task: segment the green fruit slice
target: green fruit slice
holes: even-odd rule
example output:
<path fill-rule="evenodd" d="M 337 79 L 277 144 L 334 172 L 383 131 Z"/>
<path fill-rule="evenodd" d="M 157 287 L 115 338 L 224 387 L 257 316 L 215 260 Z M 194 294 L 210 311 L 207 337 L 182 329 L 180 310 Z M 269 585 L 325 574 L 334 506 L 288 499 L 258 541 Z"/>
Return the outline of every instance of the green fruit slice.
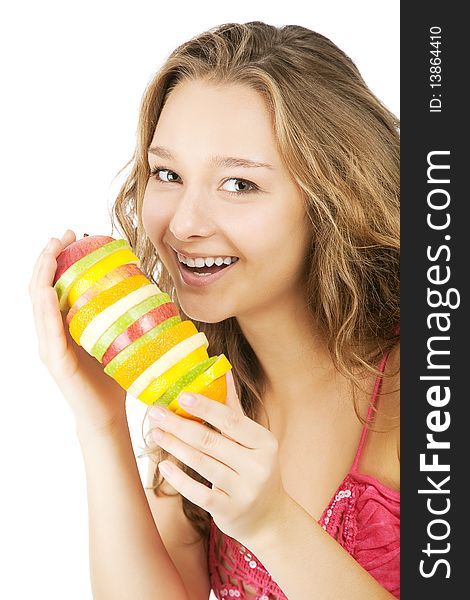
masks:
<path fill-rule="evenodd" d="M 108 348 L 117 337 L 144 314 L 161 305 L 172 301 L 170 297 L 167 293 L 160 293 L 147 298 L 127 311 L 114 322 L 98 340 L 91 350 L 91 354 L 100 361 Z"/>
<path fill-rule="evenodd" d="M 142 372 L 132 383 L 127 389 L 128 393 L 138 399 L 142 392 L 149 386 L 152 381 L 156 379 L 162 374 L 187 357 L 192 352 L 198 348 L 208 348 L 208 340 L 204 333 L 200 332 L 178 342 L 157 359 Z"/>
<path fill-rule="evenodd" d="M 202 373 L 207 369 L 214 364 L 218 357 L 212 357 L 201 362 L 191 369 L 176 381 L 154 404 L 157 404 L 162 406 L 166 406 L 176 398 L 180 394 L 184 387 L 188 385 Z"/>
<path fill-rule="evenodd" d="M 126 249 L 132 250 L 127 240 L 123 239 L 118 239 L 105 245 L 86 255 L 69 267 L 61 276 L 54 285 L 54 288 L 58 294 L 60 310 L 66 309 L 66 302 L 68 294 L 75 280 L 80 277 L 95 264 L 112 253 L 125 248 Z"/>
<path fill-rule="evenodd" d="M 118 354 L 108 363 L 104 369 L 105 373 L 114 378 L 117 369 L 135 352 L 143 345 L 163 332 L 181 322 L 181 317 L 177 316 L 176 317 L 172 317 L 150 330 L 133 342 Z"/>

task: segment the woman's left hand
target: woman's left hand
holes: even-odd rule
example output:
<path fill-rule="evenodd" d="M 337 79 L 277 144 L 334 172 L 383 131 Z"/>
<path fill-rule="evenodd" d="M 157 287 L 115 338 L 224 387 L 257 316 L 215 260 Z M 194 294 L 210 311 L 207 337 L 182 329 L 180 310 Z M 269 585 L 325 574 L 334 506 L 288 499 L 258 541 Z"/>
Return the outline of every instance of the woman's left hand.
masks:
<path fill-rule="evenodd" d="M 171 461 L 165 460 L 159 464 L 160 471 L 167 481 L 180 493 L 192 502 L 209 512 L 218 528 L 231 537 L 248 546 L 250 541 L 268 530 L 282 518 L 284 508 L 289 499 L 284 489 L 281 476 L 277 440 L 269 430 L 244 415 L 235 388 L 231 371 L 227 376 L 227 403 L 223 404 L 199 394 L 191 394 L 193 405 L 184 404 L 184 395 L 179 396 L 179 402 L 184 410 L 215 426 L 219 431 L 215 431 L 204 424 L 183 417 L 160 407 L 154 407 L 149 412 L 150 424 L 155 427 L 152 435 L 157 444 L 211 482 L 212 488 L 199 483 L 185 473 Z M 159 410 L 165 415 L 161 420 L 155 418 Z M 161 439 L 155 439 L 155 433 L 160 433 Z"/>

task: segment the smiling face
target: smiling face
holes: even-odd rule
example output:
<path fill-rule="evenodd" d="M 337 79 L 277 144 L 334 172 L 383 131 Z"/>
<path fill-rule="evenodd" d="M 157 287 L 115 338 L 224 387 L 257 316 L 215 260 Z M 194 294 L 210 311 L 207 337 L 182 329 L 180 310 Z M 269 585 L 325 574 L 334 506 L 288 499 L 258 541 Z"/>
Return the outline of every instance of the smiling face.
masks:
<path fill-rule="evenodd" d="M 286 307 L 292 304 L 293 295 L 300 295 L 304 260 L 309 242 L 310 232 L 300 192 L 282 163 L 276 146 L 269 114 L 261 96 L 252 89 L 238 84 L 221 86 L 199 81 L 187 81 L 178 84 L 170 94 L 164 106 L 154 133 L 151 148 L 159 147 L 148 155 L 152 172 L 145 191 L 142 212 L 143 225 L 161 260 L 172 276 L 182 310 L 192 319 L 204 322 L 218 322 L 230 317 L 251 317 L 276 303 Z M 215 277 L 193 276 L 194 283 L 186 282 L 174 250 L 193 257 L 238 257 L 237 261 Z M 249 160 L 265 166 L 250 165 L 232 158 Z"/>

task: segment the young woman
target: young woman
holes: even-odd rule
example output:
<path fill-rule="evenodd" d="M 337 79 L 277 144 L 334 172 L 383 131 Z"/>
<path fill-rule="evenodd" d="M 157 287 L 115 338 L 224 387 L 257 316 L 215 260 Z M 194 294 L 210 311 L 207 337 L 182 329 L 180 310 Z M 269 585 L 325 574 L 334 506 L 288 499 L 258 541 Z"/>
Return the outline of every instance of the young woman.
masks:
<path fill-rule="evenodd" d="M 143 98 L 132 168 L 112 211 L 142 263 L 141 268 L 206 335 L 213 355 L 224 352 L 233 366 L 226 405 L 197 394 L 185 409 L 204 420 L 200 424 L 156 407 L 150 409 L 145 453 L 151 457 L 148 488 L 142 489 L 125 416 L 125 392 L 103 372 L 98 362 L 73 343 L 61 318 L 52 282 L 58 254 L 76 238 L 69 229 L 61 240 L 53 238 L 38 259 L 30 286 L 41 356 L 74 411 L 86 468 L 90 522 L 90 557 L 92 585 L 95 599 L 208 599 L 211 588 L 217 597 L 265 600 L 399 598 L 399 403 L 398 398 L 399 244 L 399 141 L 397 120 L 368 89 L 352 61 L 326 37 L 299 26 L 276 27 L 254 22 L 219 26 L 177 47 L 149 84 Z"/>

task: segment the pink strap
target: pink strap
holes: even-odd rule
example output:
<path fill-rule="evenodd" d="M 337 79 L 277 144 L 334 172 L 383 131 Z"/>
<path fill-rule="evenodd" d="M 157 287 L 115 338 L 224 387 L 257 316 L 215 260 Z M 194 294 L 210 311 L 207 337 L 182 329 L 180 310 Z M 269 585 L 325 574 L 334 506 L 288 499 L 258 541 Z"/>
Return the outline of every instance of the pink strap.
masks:
<path fill-rule="evenodd" d="M 366 418 L 366 423 L 363 427 L 358 447 L 351 470 L 351 472 L 355 472 L 357 468 L 362 452 L 368 430 L 367 425 L 371 421 L 373 413 L 373 407 L 375 406 L 377 398 L 379 394 L 380 388 L 383 380 L 382 376 L 383 375 L 389 352 L 385 352 L 379 365 L 380 375 L 377 375 L 369 406 L 368 412 Z"/>

